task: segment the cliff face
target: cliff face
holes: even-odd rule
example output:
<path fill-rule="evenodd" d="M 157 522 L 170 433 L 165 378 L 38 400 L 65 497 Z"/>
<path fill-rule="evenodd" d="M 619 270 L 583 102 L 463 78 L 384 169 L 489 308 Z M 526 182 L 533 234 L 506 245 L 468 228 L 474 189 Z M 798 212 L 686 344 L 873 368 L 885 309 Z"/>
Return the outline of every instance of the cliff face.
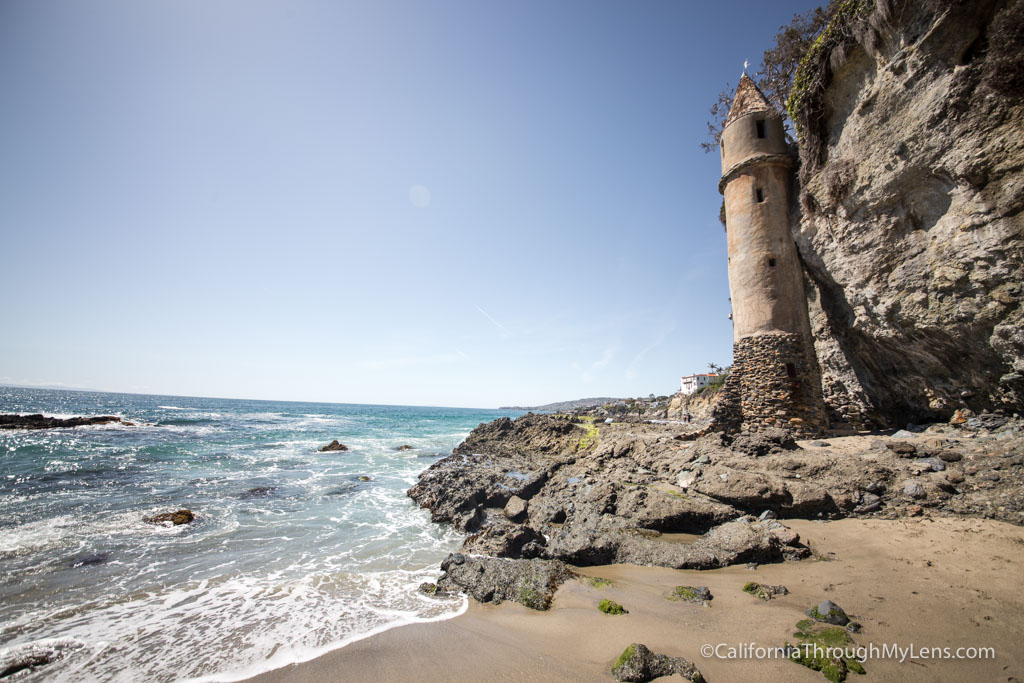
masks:
<path fill-rule="evenodd" d="M 826 81 L 808 105 L 815 113 L 804 120 L 800 198 L 795 198 L 792 231 L 807 272 L 810 314 L 825 397 L 834 422 L 841 419 L 859 426 L 892 426 L 950 417 L 957 408 L 1024 413 L 1024 314 L 1021 309 L 1024 263 L 1024 3 L 989 0 L 882 2 L 857 16 L 828 53 L 816 56 Z"/>
<path fill-rule="evenodd" d="M 696 425 L 703 425 L 710 421 L 714 407 L 722 392 L 715 390 L 706 390 L 699 393 L 686 395 L 679 393 L 672 396 L 664 417 L 671 420 L 683 420 L 689 416 L 689 421 Z"/>

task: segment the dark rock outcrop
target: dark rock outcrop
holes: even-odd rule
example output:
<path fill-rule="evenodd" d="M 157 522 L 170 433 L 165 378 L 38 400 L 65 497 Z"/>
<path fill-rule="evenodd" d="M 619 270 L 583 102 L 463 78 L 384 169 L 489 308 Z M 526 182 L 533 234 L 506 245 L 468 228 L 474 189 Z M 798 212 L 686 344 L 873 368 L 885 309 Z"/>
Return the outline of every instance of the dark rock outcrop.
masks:
<path fill-rule="evenodd" d="M 672 543 L 659 540 L 659 534 L 646 534 L 624 529 L 595 529 L 584 523 L 575 529 L 563 529 L 548 538 L 547 546 L 543 550 L 543 557 L 554 557 L 579 565 L 622 563 L 650 566 L 661 566 L 679 569 L 710 569 L 751 562 L 767 563 L 799 558 L 808 554 L 808 550 L 799 544 L 799 537 L 782 524 L 774 521 L 763 523 L 752 517 L 742 518 L 716 526 L 692 543 Z"/>
<path fill-rule="evenodd" d="M 189 524 L 193 522 L 195 518 L 193 512 L 187 509 L 180 509 L 176 511 L 163 513 L 144 518 L 144 521 L 152 524 L 163 524 L 170 523 L 174 525 L 178 525 Z"/>
<path fill-rule="evenodd" d="M 798 536 L 777 521 L 743 517 L 743 509 L 678 485 L 677 476 L 695 456 L 672 437 L 679 431 L 667 425 L 601 425 L 592 444 L 580 450 L 579 439 L 595 430 L 589 423 L 577 424 L 556 416 L 527 415 L 515 421 L 501 420 L 477 428 L 455 454 L 436 463 L 423 473 L 408 495 L 431 511 L 434 521 L 452 523 L 457 529 L 471 533 L 464 546 L 467 551 L 500 557 L 557 559 L 579 565 L 621 562 L 682 568 L 709 568 L 744 562 L 774 562 L 806 555 Z M 813 507 L 813 500 L 831 506 L 827 496 L 797 482 L 790 489 L 781 486 L 777 508 Z M 660 535 L 680 532 L 702 534 L 691 543 L 667 542 Z M 726 452 L 711 438 L 714 453 Z M 543 448 L 544 453 L 531 453 L 534 447 Z M 694 478 L 702 476 L 700 471 L 689 471 Z M 764 507 L 760 500 L 750 507 Z"/>
<path fill-rule="evenodd" d="M 767 428 L 757 432 L 740 434 L 730 438 L 727 444 L 733 451 L 756 457 L 772 454 L 776 454 L 798 449 L 792 433 L 788 430 L 779 428 Z"/>
<path fill-rule="evenodd" d="M 42 414 L 21 415 L 13 414 L 2 414 L 0 418 L 0 429 L 28 429 L 32 430 L 86 426 L 113 423 L 119 423 L 129 426 L 134 426 L 134 423 L 123 421 L 121 417 L 107 415 L 99 416 L 63 418 L 47 417 Z"/>
<path fill-rule="evenodd" d="M 932 425 L 895 438 L 885 436 L 836 438 L 829 448 L 802 448 L 785 434 L 759 433 L 746 440 L 710 434 L 691 442 L 679 441 L 680 426 L 640 423 L 600 425 L 553 416 L 528 415 L 516 421 L 502 420 L 478 428 L 467 440 L 474 453 L 464 445 L 423 472 L 407 494 L 432 512 L 433 519 L 469 533 L 463 545 L 466 552 L 490 557 L 455 555 L 444 562 L 445 576 L 428 590 L 432 595 L 463 590 L 480 601 L 516 600 L 535 605 L 548 603 L 564 563 L 580 566 L 618 563 L 696 569 L 797 560 L 811 555 L 796 533 L 783 522 L 786 517 L 832 518 L 850 515 L 914 516 L 924 514 L 975 515 L 1024 524 L 1024 426 L 1017 418 L 1001 424 L 998 432 L 962 425 Z M 751 583 L 744 590 L 765 601 L 786 592 L 785 587 Z M 543 454 L 530 451 L 543 444 Z M 733 449 L 739 439 L 744 450 Z"/>
<path fill-rule="evenodd" d="M 268 497 L 273 496 L 279 488 L 275 486 L 259 486 L 248 489 L 239 496 L 244 499 Z"/>
<path fill-rule="evenodd" d="M 482 424 L 472 431 L 465 441 L 452 452 L 457 455 L 487 454 L 497 456 L 506 456 L 527 454 L 531 457 L 541 456 L 552 453 L 563 453 L 573 450 L 578 443 L 580 435 L 577 425 L 565 417 L 528 413 L 513 421 L 506 417 Z"/>
<path fill-rule="evenodd" d="M 48 666 L 81 649 L 82 645 L 73 641 L 57 641 L 44 644 L 38 643 L 11 646 L 0 654 L 0 679 L 22 680 Z"/>
<path fill-rule="evenodd" d="M 348 447 L 337 440 L 333 440 L 328 444 L 319 448 L 319 452 L 332 452 L 349 451 Z"/>
<path fill-rule="evenodd" d="M 434 592 L 465 592 L 479 602 L 500 603 L 504 601 L 514 601 L 536 610 L 545 610 L 549 608 L 553 596 L 559 585 L 575 575 L 564 563 L 557 561 L 509 559 L 467 555 L 455 552 L 442 562 L 441 568 L 444 573 L 437 582 Z"/>

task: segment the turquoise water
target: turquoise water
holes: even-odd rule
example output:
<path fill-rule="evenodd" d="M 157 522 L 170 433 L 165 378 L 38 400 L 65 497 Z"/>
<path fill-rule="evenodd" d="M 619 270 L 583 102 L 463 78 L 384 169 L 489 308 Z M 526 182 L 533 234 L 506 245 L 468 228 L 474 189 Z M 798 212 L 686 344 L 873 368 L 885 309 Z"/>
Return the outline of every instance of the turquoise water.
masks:
<path fill-rule="evenodd" d="M 64 656 L 32 678 L 95 681 L 163 681 L 202 678 L 230 680 L 314 656 L 374 632 L 405 623 L 451 617 L 465 607 L 462 599 L 431 599 L 415 591 L 420 582 L 437 578 L 439 561 L 460 544 L 460 536 L 436 524 L 404 494 L 420 472 L 457 445 L 474 426 L 508 412 L 460 409 L 253 401 L 0 388 L 0 413 L 42 413 L 59 416 L 113 414 L 136 423 L 41 431 L 0 431 L 0 662 L 25 649 L 54 649 Z M 185 507 L 198 516 L 191 526 L 165 527 L 144 523 L 145 516 Z M 351 447 L 349 452 L 319 453 L 316 449 L 334 438 Z"/>

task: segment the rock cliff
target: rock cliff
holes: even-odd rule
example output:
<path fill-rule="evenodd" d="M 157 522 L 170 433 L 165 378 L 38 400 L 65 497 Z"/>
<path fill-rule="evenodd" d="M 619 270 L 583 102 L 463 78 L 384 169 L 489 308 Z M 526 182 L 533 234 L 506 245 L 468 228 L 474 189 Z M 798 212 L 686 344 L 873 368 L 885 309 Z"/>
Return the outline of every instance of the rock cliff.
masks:
<path fill-rule="evenodd" d="M 793 202 L 792 231 L 808 276 L 809 306 L 826 401 L 834 424 L 845 421 L 857 426 L 892 426 L 948 418 L 959 408 L 1020 413 L 1024 407 L 1024 315 L 1021 308 L 1024 263 L 1024 3 L 993 0 L 862 2 L 849 1 L 838 26 L 801 66 L 814 82 L 791 109 L 800 131 L 801 187 Z"/>

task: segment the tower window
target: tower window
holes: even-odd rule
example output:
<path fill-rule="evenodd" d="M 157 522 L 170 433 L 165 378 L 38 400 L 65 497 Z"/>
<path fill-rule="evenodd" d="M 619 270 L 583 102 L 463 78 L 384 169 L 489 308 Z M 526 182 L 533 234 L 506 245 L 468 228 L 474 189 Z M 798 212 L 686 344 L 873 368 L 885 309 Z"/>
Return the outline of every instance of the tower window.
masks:
<path fill-rule="evenodd" d="M 765 124 L 765 120 L 756 120 L 756 128 L 757 138 L 766 138 Z"/>
<path fill-rule="evenodd" d="M 773 267 L 773 269 L 776 265 L 776 259 L 774 258 L 770 258 L 769 257 L 768 262 L 769 267 Z"/>
<path fill-rule="evenodd" d="M 764 202 L 764 193 L 762 188 L 757 188 L 756 191 L 756 200 L 759 204 L 760 203 Z"/>
<path fill-rule="evenodd" d="M 796 369 L 794 363 L 787 363 L 786 368 L 787 376 L 791 378 L 796 378 Z"/>

